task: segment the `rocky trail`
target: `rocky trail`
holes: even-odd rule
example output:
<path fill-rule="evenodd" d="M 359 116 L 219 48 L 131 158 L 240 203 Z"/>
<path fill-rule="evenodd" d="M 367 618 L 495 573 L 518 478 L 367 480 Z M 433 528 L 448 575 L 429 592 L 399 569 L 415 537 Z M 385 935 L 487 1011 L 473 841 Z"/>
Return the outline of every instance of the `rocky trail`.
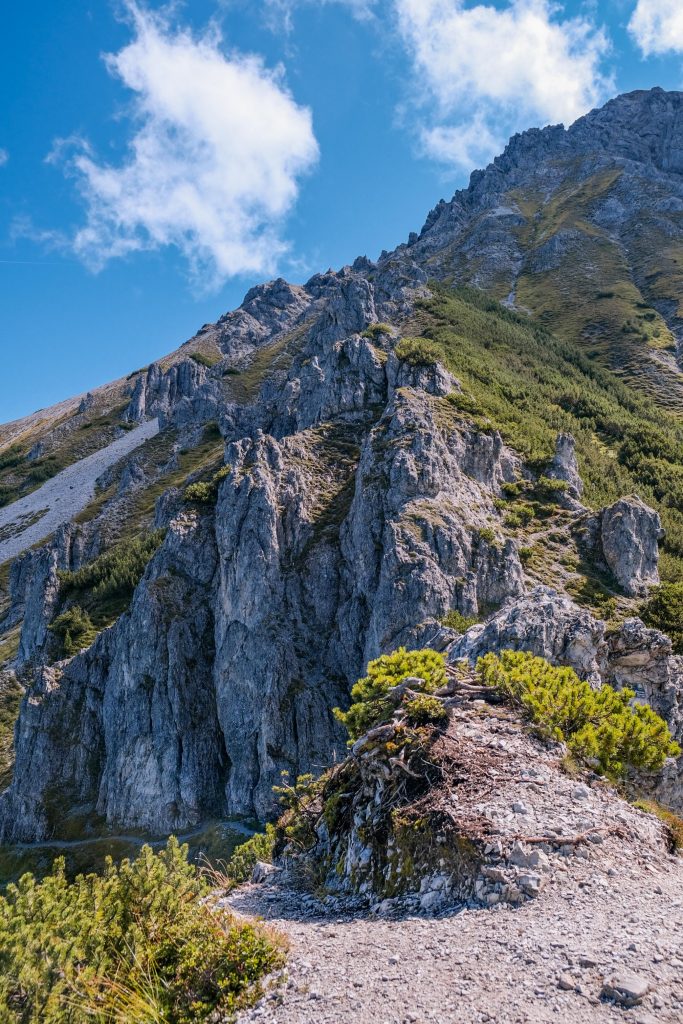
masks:
<path fill-rule="evenodd" d="M 16 557 L 24 551 L 48 537 L 60 526 L 70 521 L 84 509 L 93 496 L 97 479 L 104 471 L 157 433 L 159 429 L 158 421 L 154 419 L 145 422 L 121 436 L 110 444 L 68 467 L 50 479 L 38 489 L 0 510 L 0 564 Z"/>
<path fill-rule="evenodd" d="M 282 889 L 276 884 L 248 885 L 233 893 L 228 902 L 239 913 L 262 916 L 286 936 L 291 946 L 287 973 L 258 1006 L 241 1017 L 240 1024 L 260 1020 L 269 1024 L 342 1024 L 348 1022 L 387 1024 L 482 1024 L 489 1021 L 498 1024 L 678 1024 L 683 1018 L 683 863 L 678 857 L 630 863 L 625 851 L 597 864 L 592 859 L 580 860 L 571 873 L 558 871 L 544 897 L 516 907 L 501 904 L 491 909 L 465 907 L 440 918 L 411 917 L 388 920 L 364 912 L 341 916 L 321 913 L 322 907 L 315 898 Z M 602 994 L 605 982 L 618 978 L 638 1002 L 631 1008 Z"/>

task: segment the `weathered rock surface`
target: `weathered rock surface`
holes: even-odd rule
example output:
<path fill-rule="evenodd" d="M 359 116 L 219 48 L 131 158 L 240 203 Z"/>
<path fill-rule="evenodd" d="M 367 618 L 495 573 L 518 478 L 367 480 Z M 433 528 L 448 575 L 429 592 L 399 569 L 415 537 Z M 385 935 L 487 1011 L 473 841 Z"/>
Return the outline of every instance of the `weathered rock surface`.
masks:
<path fill-rule="evenodd" d="M 555 664 L 565 664 L 571 666 L 579 676 L 592 682 L 599 682 L 607 653 L 604 623 L 594 618 L 590 613 L 550 587 L 538 586 L 520 600 L 507 604 L 485 624 L 471 627 L 463 637 L 455 642 L 449 650 L 449 662 L 455 662 L 464 657 L 473 662 L 480 656 L 490 651 L 497 653 L 505 649 L 529 651 Z"/>
<path fill-rule="evenodd" d="M 59 569 L 75 568 L 107 546 L 107 535 L 100 528 L 68 527 L 49 545 L 14 566 L 9 622 L 23 621 L 18 665 L 38 667 L 37 681 L 24 700 L 16 741 L 15 781 L 0 800 L 0 831 L 26 840 L 60 832 L 70 807 L 109 823 L 164 832 L 193 824 L 210 814 L 266 814 L 281 772 L 317 771 L 345 748 L 331 708 L 347 701 L 350 686 L 371 658 L 400 644 L 447 646 L 452 660 L 513 646 L 574 667 L 583 678 L 634 686 L 681 734 L 681 666 L 662 636 L 631 620 L 608 638 L 604 624 L 547 586 L 529 590 L 514 536 L 504 523 L 503 488 L 531 474 L 493 428 L 474 427 L 449 400 L 461 385 L 441 364 L 411 366 L 394 355 L 402 329 L 415 329 L 416 304 L 434 274 L 489 287 L 513 305 L 523 277 L 560 268 L 584 242 L 581 228 L 569 223 L 531 247 L 521 245 L 527 218 L 510 194 L 523 181 L 538 184 L 545 202 L 564 186 L 570 163 L 583 182 L 616 168 L 589 217 L 612 231 L 638 167 L 646 163 L 674 209 L 683 198 L 678 177 L 683 127 L 681 94 L 621 97 L 565 131 L 557 126 L 515 137 L 504 154 L 449 203 L 438 204 L 420 235 L 374 262 L 362 257 L 349 267 L 316 275 L 302 287 L 277 280 L 250 290 L 240 308 L 201 330 L 188 346 L 125 382 L 129 419 L 149 441 L 159 421 L 170 444 L 164 469 L 176 471 L 210 420 L 218 422 L 230 471 L 217 490 L 215 506 L 192 512 L 182 500 L 183 476 L 157 504 L 155 522 L 170 529 L 137 589 L 130 610 L 86 651 L 58 666 L 45 666 L 47 626 L 56 607 Z M 571 435 L 561 434 L 548 474 L 568 484 L 563 514 L 580 520 L 594 564 L 608 568 L 626 595 L 640 596 L 657 580 L 658 516 L 638 499 L 623 499 L 596 516 L 579 506 L 582 486 Z M 161 471 L 130 458 L 102 481 L 114 491 L 102 520 Z M 490 619 L 458 638 L 439 621 L 450 611 L 483 616 Z M 642 200 L 677 238 L 681 228 L 655 192 Z M 614 236 L 636 266 L 633 239 L 614 228 Z M 677 800 L 677 769 L 669 768 L 670 802 Z M 683 323 L 669 309 L 666 322 L 683 337 Z M 93 403 L 86 397 L 79 415 L 87 415 Z M 36 490 L 29 511 L 40 512 Z"/>
<path fill-rule="evenodd" d="M 659 583 L 658 562 L 658 542 L 663 535 L 659 515 L 636 496 L 621 499 L 611 506 L 603 510 L 601 518 L 601 540 L 606 562 L 615 578 L 629 596 L 641 596 L 646 593 L 648 588 Z"/>

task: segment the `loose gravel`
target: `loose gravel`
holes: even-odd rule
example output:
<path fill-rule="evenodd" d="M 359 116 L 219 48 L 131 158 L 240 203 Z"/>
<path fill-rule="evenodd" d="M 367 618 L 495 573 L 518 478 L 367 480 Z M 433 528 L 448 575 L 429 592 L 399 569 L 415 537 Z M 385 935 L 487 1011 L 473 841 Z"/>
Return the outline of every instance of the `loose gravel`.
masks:
<path fill-rule="evenodd" d="M 32 546 L 48 537 L 60 526 L 74 518 L 93 499 L 96 480 L 104 471 L 157 433 L 159 429 L 158 420 L 153 419 L 128 432 L 107 446 L 66 468 L 30 494 L 0 509 L 0 564 L 14 558 Z"/>
<path fill-rule="evenodd" d="M 240 1024 L 257 1021 L 273 1024 L 425 1024 L 432 1021 L 441 1024 L 613 1024 L 680 1024 L 683 1019 L 683 860 L 663 855 L 654 862 L 574 860 L 570 870 L 558 871 L 544 895 L 519 907 L 465 908 L 439 918 L 412 917 L 388 921 L 364 914 L 332 917 L 316 911 L 314 900 L 274 883 L 241 887 L 227 898 L 235 912 L 264 917 L 290 939 L 290 958 L 286 974 L 258 1006 L 240 1017 Z M 604 979 L 630 971 L 650 987 L 641 1005 L 626 1010 L 601 996 Z"/>

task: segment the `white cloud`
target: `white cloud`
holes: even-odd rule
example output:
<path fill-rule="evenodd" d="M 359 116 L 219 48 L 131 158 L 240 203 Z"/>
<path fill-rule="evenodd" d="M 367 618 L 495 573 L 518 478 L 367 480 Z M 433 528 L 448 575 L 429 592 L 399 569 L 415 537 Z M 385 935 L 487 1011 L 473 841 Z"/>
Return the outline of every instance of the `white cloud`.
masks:
<path fill-rule="evenodd" d="M 4 165 L 8 162 L 9 158 L 9 154 L 6 149 L 0 148 L 0 166 Z"/>
<path fill-rule="evenodd" d="M 600 102 L 614 85 L 601 71 L 601 62 L 610 48 L 606 35 L 586 17 L 560 18 L 561 10 L 549 0 L 512 0 L 502 7 L 466 4 L 463 0 L 394 0 L 400 34 L 413 63 L 413 77 L 419 85 L 419 97 L 433 106 L 432 124 L 420 129 L 424 149 L 435 158 L 469 168 L 475 163 L 485 163 L 499 150 L 510 132 L 534 124 L 562 121 L 567 125 Z"/>
<path fill-rule="evenodd" d="M 628 30 L 645 56 L 670 52 L 683 52 L 683 5 L 680 0 L 638 0 L 634 11 L 628 26 Z"/>
<path fill-rule="evenodd" d="M 268 70 L 259 57 L 234 52 L 225 57 L 217 33 L 198 38 L 129 0 L 127 7 L 134 30 L 134 39 L 118 53 L 105 56 L 108 70 L 135 94 L 132 110 L 135 125 L 125 158 L 119 165 L 100 163 L 85 142 L 57 144 L 52 159 L 66 159 L 68 170 L 76 176 L 87 211 L 86 223 L 76 232 L 72 244 L 77 254 L 96 270 L 110 259 L 140 250 L 177 246 L 189 263 L 193 276 L 208 288 L 242 272 L 270 273 L 287 247 L 281 237 L 282 222 L 298 196 L 298 178 L 313 167 L 319 155 L 309 109 L 297 105 L 283 83 L 281 72 Z"/>

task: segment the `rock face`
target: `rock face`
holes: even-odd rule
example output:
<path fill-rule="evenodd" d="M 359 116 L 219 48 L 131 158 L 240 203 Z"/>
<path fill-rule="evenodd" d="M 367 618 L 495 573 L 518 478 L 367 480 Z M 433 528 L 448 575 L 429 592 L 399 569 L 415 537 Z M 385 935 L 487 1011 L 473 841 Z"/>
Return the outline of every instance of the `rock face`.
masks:
<path fill-rule="evenodd" d="M 635 496 L 621 499 L 602 512 L 601 527 L 602 546 L 606 562 L 615 578 L 629 596 L 641 596 L 646 593 L 648 588 L 659 583 L 658 562 L 658 542 L 663 535 L 659 515 Z"/>
<path fill-rule="evenodd" d="M 558 479 L 567 482 L 569 495 L 576 499 L 580 498 L 583 492 L 583 483 L 580 476 L 576 454 L 575 438 L 570 434 L 560 433 L 557 438 L 555 454 L 552 462 L 547 471 L 547 475 L 552 479 Z"/>
<path fill-rule="evenodd" d="M 185 349 L 122 382 L 128 423 L 160 424 L 159 446 L 176 485 L 157 500 L 155 522 L 169 530 L 136 589 L 130 609 L 84 653 L 50 666 L 47 628 L 58 602 L 59 570 L 77 568 L 107 548 L 106 517 L 65 527 L 41 550 L 29 553 L 12 567 L 10 623 L 23 622 L 17 667 L 37 672 L 24 701 L 16 734 L 16 769 L 12 785 L 0 798 L 0 835 L 29 841 L 66 831 L 71 813 L 112 826 L 167 832 L 223 814 L 266 815 L 281 773 L 316 772 L 344 751 L 344 739 L 332 713 L 372 657 L 401 645 L 448 647 L 451 661 L 513 646 L 573 666 L 584 679 L 635 686 L 681 734 L 681 666 L 660 634 L 630 621 L 608 638 L 604 624 L 552 589 L 533 585 L 523 572 L 519 538 L 504 512 L 510 491 L 536 476 L 505 443 L 493 424 L 463 413 L 458 379 L 437 361 L 415 365 L 395 355 L 400 336 L 413 334 L 433 275 L 482 285 L 512 305 L 524 305 L 531 277 L 557 272 L 583 252 L 586 219 L 625 250 L 645 296 L 648 275 L 634 248 L 633 193 L 675 239 L 682 232 L 674 213 L 683 203 L 679 173 L 683 96 L 623 97 L 571 127 L 524 133 L 464 191 L 432 211 L 421 234 L 375 262 L 362 257 L 340 271 L 316 275 L 302 287 L 277 280 L 250 290 L 239 309 L 202 328 Z M 658 516 L 638 499 L 625 498 L 596 516 L 579 505 L 582 488 L 572 435 L 562 433 L 547 474 L 568 484 L 562 510 L 568 530 L 581 521 L 594 564 L 604 563 L 626 595 L 638 596 L 657 581 Z M 208 423 L 224 451 L 225 469 L 209 501 L 195 507 L 183 500 L 183 455 L 199 445 Z M 106 514 L 118 515 L 126 500 L 156 478 L 138 454 L 101 481 L 104 491 L 116 490 Z M 592 205 L 579 217 L 530 231 L 565 186 L 572 166 Z M 440 623 L 452 611 L 489 618 L 460 637 Z M 644 162 L 673 206 L 633 185 Z M 527 216 L 514 196 L 521 185 L 538 190 L 540 209 Z M 683 339 L 683 321 L 660 302 L 655 314 Z M 649 117 L 657 119 L 657 132 L 644 132 Z"/>
<path fill-rule="evenodd" d="M 315 771 L 344 750 L 344 738 L 330 709 L 347 701 L 349 689 L 369 659 L 402 643 L 413 646 L 452 608 L 468 614 L 524 593 L 523 575 L 515 541 L 503 538 L 496 501 L 504 484 L 518 477 L 521 463 L 496 434 L 478 432 L 460 418 L 445 397 L 459 385 L 442 367 L 411 368 L 358 334 L 344 335 L 378 309 L 375 291 L 350 273 L 333 282 L 319 280 L 308 290 L 332 293 L 283 375 L 263 382 L 260 403 L 250 407 L 227 406 L 237 438 L 227 444 L 225 458 L 231 470 L 221 484 L 214 509 L 174 514 L 176 497 L 160 503 L 159 516 L 171 516 L 168 534 L 137 589 L 131 608 L 84 653 L 41 674 L 24 702 L 16 737 L 15 780 L 0 802 L 0 826 L 4 837 L 29 840 L 58 832 L 68 806 L 113 825 L 165 832 L 220 814 L 264 815 L 272 808 L 272 788 L 283 772 Z M 38 656 L 53 604 L 57 567 L 74 567 L 66 549 L 52 547 L 40 555 L 40 572 L 33 572 L 36 600 L 27 592 L 22 643 L 26 658 Z M 189 395 L 181 388 L 167 414 L 175 422 Z"/>
<path fill-rule="evenodd" d="M 454 662 L 464 657 L 473 662 L 482 655 L 491 651 L 497 653 L 506 649 L 529 651 L 555 664 L 571 665 L 579 676 L 592 682 L 599 682 L 607 651 L 605 639 L 605 625 L 570 600 L 549 587 L 539 586 L 518 601 L 510 602 L 484 625 L 474 626 L 449 648 L 449 661 Z"/>

